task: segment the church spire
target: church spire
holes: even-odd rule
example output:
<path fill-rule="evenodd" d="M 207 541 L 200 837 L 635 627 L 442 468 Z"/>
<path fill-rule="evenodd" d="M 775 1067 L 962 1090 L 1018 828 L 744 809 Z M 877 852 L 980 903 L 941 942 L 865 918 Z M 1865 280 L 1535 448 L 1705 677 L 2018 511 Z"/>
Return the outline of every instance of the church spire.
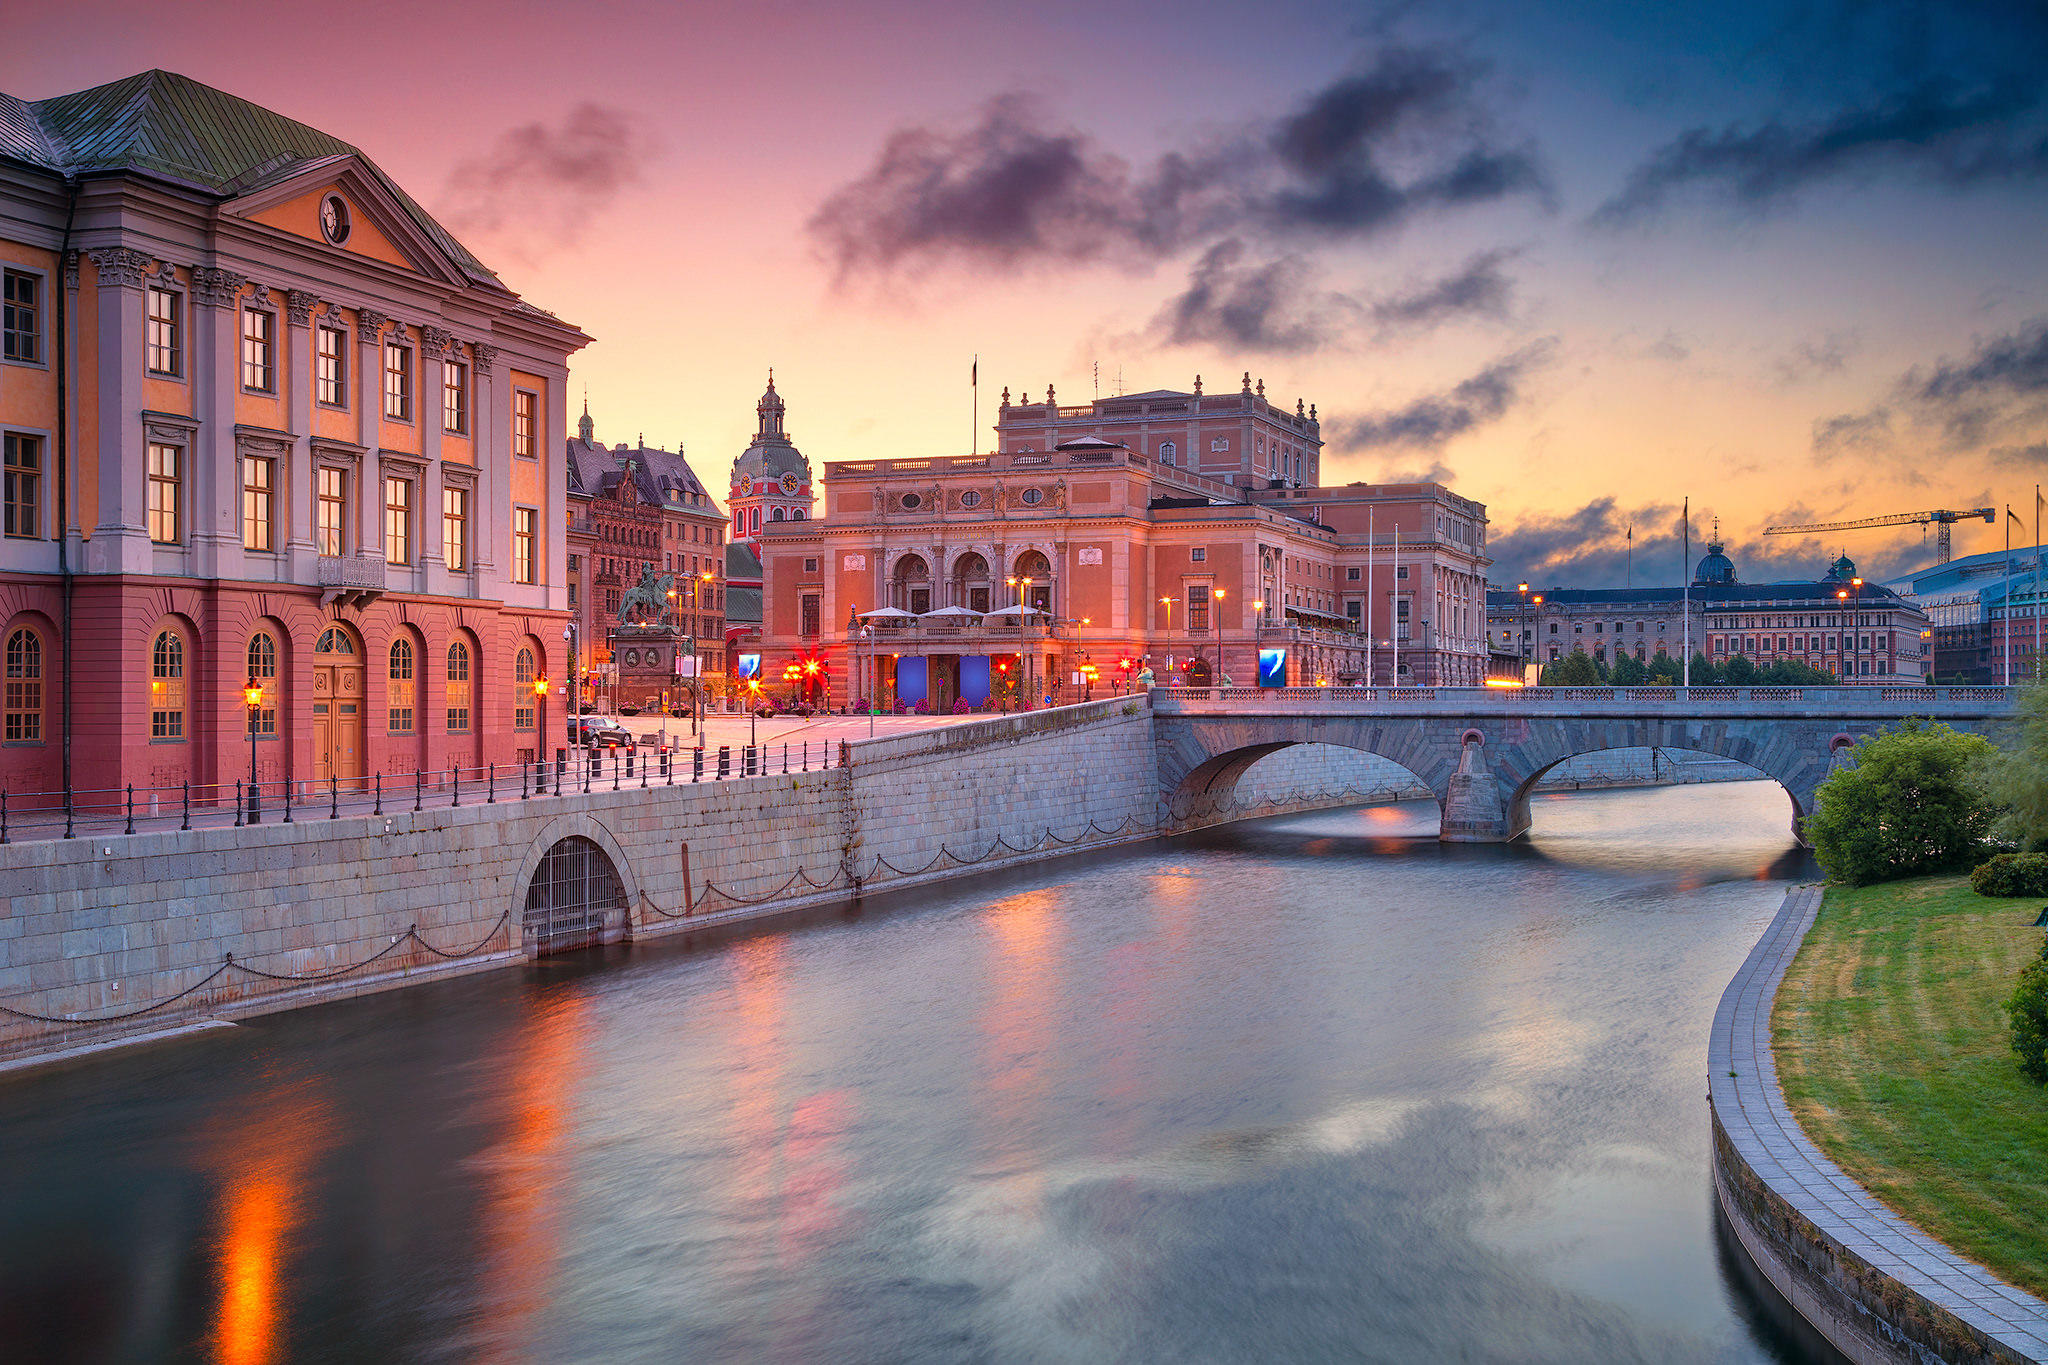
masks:
<path fill-rule="evenodd" d="M 589 412 L 587 390 L 586 385 L 583 404 L 583 412 L 578 423 L 579 440 L 587 444 L 593 442 L 594 432 L 594 424 Z"/>

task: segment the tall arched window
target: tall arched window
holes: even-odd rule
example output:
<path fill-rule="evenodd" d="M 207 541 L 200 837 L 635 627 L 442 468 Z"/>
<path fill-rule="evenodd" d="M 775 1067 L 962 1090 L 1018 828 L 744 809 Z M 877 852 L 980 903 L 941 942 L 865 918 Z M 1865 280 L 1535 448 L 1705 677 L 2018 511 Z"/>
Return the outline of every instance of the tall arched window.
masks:
<path fill-rule="evenodd" d="M 1169 440 L 1160 442 L 1157 451 L 1158 458 L 1162 463 L 1173 464 L 1177 463 L 1177 447 L 1175 442 Z"/>
<path fill-rule="evenodd" d="M 897 608 L 919 614 L 932 610 L 929 567 L 922 556 L 910 553 L 899 560 L 895 567 L 894 574 Z"/>
<path fill-rule="evenodd" d="M 516 654 L 514 671 L 515 691 L 513 711 L 514 730 L 530 731 L 535 728 L 535 702 L 533 688 L 536 674 L 534 653 L 523 646 Z"/>
<path fill-rule="evenodd" d="M 399 734 L 411 733 L 414 728 L 416 689 L 414 649 L 409 639 L 401 637 L 393 641 L 389 654 L 387 706 L 389 732 Z"/>
<path fill-rule="evenodd" d="M 471 657 L 467 645 L 460 640 L 450 644 L 447 655 L 446 679 L 447 685 L 446 714 L 446 730 L 450 733 L 467 733 L 471 728 Z"/>
<path fill-rule="evenodd" d="M 11 632 L 6 641 L 4 660 L 4 738 L 7 743 L 42 741 L 43 671 L 43 651 L 40 636 L 34 631 L 24 627 Z"/>
<path fill-rule="evenodd" d="M 1015 562 L 1014 576 L 1019 603 L 1050 614 L 1053 602 L 1053 590 L 1051 565 L 1045 555 L 1034 549 L 1019 556 Z"/>
<path fill-rule="evenodd" d="M 153 642 L 150 693 L 151 740 L 182 740 L 185 736 L 186 685 L 185 680 L 185 649 L 181 636 L 168 629 L 159 633 Z"/>
<path fill-rule="evenodd" d="M 247 653 L 248 674 L 262 689 L 264 702 L 249 719 L 250 738 L 275 737 L 277 732 L 276 683 L 278 672 L 278 653 L 275 640 L 269 633 L 260 631 L 250 638 Z"/>
<path fill-rule="evenodd" d="M 785 508 L 777 507 L 772 510 L 771 520 L 778 522 L 785 520 Z"/>

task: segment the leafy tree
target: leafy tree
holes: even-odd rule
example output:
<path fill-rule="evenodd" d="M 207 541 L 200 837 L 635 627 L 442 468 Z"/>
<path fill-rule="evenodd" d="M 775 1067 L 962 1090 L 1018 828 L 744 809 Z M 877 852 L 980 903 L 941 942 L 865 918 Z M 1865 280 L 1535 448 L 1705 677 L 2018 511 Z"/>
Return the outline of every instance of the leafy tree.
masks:
<path fill-rule="evenodd" d="M 1910 719 L 1857 742 L 1849 765 L 1837 769 L 1819 786 L 1815 810 L 1805 825 L 1818 859 L 1831 878 L 1852 886 L 1973 866 L 1992 828 L 1994 812 L 1979 771 L 1994 749 L 1983 737 L 1956 732 L 1946 725 Z"/>
<path fill-rule="evenodd" d="M 2048 849 L 2048 685 L 2033 682 L 2020 689 L 2015 709 L 2015 717 L 2005 745 L 1985 762 L 1983 773 L 1989 793 L 2003 809 L 1997 832 L 2027 851 Z"/>
<path fill-rule="evenodd" d="M 1637 686 L 1643 684 L 1647 677 L 1647 670 L 1644 664 L 1629 653 L 1623 652 L 1618 656 L 1614 665 L 1610 672 L 1610 681 L 1617 686 Z"/>
<path fill-rule="evenodd" d="M 1813 666 L 1796 660 L 1781 660 L 1760 671 L 1755 680 L 1756 685 L 1773 686 L 1820 686 L 1832 684 L 1835 680 L 1832 676 Z"/>
<path fill-rule="evenodd" d="M 1726 684 L 1733 686 L 1752 686 L 1756 680 L 1757 672 L 1754 664 L 1745 656 L 1739 653 L 1730 657 L 1722 672 Z"/>
<path fill-rule="evenodd" d="M 1683 676 L 1682 667 L 1678 661 L 1673 659 L 1664 650 L 1659 650 L 1646 666 L 1647 680 L 1653 684 L 1675 686 L 1681 683 Z"/>
<path fill-rule="evenodd" d="M 1691 685 L 1704 686 L 1718 685 L 1727 681 L 1726 669 L 1711 662 L 1703 652 L 1695 651 L 1692 657 L 1690 668 Z"/>
<path fill-rule="evenodd" d="M 1548 687 L 1573 687 L 1598 686 L 1604 681 L 1600 669 L 1594 660 L 1581 649 L 1575 649 L 1571 654 L 1546 666 L 1540 676 L 1540 685 Z"/>
<path fill-rule="evenodd" d="M 2002 1005 L 2009 1018 L 2011 1043 L 2023 1074 L 2037 1083 L 2048 1084 L 2048 939 L 2044 939 L 2040 954 L 2022 969 L 2015 990 Z"/>

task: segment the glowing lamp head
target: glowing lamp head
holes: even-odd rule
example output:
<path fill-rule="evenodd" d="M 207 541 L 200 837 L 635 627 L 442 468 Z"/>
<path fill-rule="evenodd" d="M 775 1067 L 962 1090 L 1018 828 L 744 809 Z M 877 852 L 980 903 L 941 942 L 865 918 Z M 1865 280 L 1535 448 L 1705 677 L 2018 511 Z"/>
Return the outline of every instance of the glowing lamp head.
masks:
<path fill-rule="evenodd" d="M 809 660 L 804 666 L 804 671 L 808 674 L 816 674 L 819 670 L 819 663 L 815 660 Z"/>
<path fill-rule="evenodd" d="M 260 706 L 262 699 L 262 686 L 255 677 L 251 676 L 245 686 L 244 691 L 245 703 L 252 711 Z"/>
<path fill-rule="evenodd" d="M 533 685 L 534 693 L 537 697 L 545 697 L 549 691 L 549 682 L 545 675 L 540 675 L 535 678 Z"/>

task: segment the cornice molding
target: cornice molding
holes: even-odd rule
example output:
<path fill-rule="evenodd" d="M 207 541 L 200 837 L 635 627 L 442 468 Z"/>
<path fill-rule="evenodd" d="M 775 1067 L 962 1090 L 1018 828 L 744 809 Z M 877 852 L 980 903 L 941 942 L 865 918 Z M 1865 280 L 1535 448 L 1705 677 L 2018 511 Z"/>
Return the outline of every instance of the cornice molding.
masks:
<path fill-rule="evenodd" d="M 142 288 L 144 275 L 152 259 L 147 253 L 125 247 L 112 247 L 91 250 L 86 253 L 94 262 L 100 285 L 138 290 Z"/>

